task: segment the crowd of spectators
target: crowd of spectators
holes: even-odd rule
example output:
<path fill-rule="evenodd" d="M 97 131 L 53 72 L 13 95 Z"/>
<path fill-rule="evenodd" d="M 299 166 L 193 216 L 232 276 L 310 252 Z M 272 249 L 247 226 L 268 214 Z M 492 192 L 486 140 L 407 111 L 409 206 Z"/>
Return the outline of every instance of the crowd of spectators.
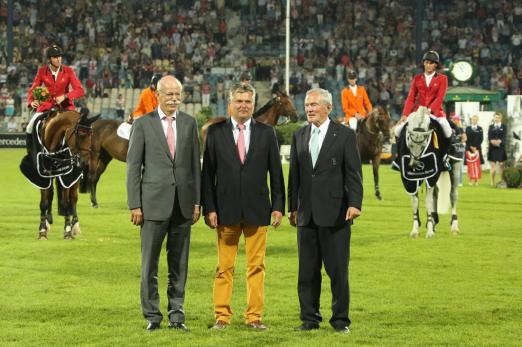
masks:
<path fill-rule="evenodd" d="M 173 73 L 185 83 L 187 94 L 186 101 L 218 105 L 218 115 L 224 112 L 225 90 L 243 69 L 251 71 L 255 80 L 269 81 L 271 87 L 282 83 L 284 72 L 284 25 L 286 0 L 240 0 L 230 1 L 218 0 L 137 1 L 105 0 L 80 0 L 72 2 L 60 2 L 48 0 L 23 0 L 14 2 L 14 41 L 13 64 L 6 65 L 7 19 L 7 0 L 0 1 L 0 116 L 8 116 L 14 101 L 14 115 L 20 115 L 21 101 L 39 66 L 44 63 L 45 48 L 52 42 L 61 45 L 65 50 L 64 63 L 74 67 L 89 97 L 103 96 L 106 88 L 143 88 L 147 86 L 153 73 Z M 415 2 L 402 0 L 291 0 L 292 61 L 291 66 L 291 92 L 296 98 L 298 110 L 302 113 L 303 93 L 311 87 L 322 86 L 332 91 L 336 102 L 334 110 L 340 116 L 340 92 L 346 84 L 346 70 L 355 69 L 359 76 L 358 84 L 365 85 L 372 103 L 387 106 L 395 118 L 400 115 L 412 76 L 417 72 L 415 42 Z M 467 0 L 463 1 L 425 0 L 422 50 L 436 49 L 445 63 L 459 59 L 470 59 L 477 67 L 477 73 L 470 84 L 506 94 L 519 94 L 522 83 L 521 45 L 522 37 L 522 5 L 520 0 L 508 1 Z M 214 67 L 224 67 L 228 73 L 217 76 L 210 71 Z M 231 30 L 228 19 L 236 16 L 241 22 Z"/>

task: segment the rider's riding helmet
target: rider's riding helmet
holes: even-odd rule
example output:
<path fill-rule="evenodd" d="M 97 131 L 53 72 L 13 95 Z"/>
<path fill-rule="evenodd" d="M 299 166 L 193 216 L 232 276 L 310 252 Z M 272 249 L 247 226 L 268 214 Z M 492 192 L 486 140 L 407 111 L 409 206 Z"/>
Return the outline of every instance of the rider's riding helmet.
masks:
<path fill-rule="evenodd" d="M 151 79 L 150 84 L 151 88 L 155 90 L 158 82 L 163 76 L 160 74 L 154 74 Z"/>
<path fill-rule="evenodd" d="M 357 79 L 357 73 L 355 71 L 351 70 L 349 71 L 348 71 L 347 75 L 347 79 Z"/>
<path fill-rule="evenodd" d="M 427 60 L 429 61 L 436 62 L 437 64 L 437 68 L 441 67 L 440 66 L 440 62 L 439 55 L 436 51 L 432 50 L 430 50 L 425 53 L 422 58 L 422 62 L 425 63 L 423 62 Z"/>
<path fill-rule="evenodd" d="M 47 49 L 46 55 L 49 60 L 52 56 L 53 57 L 63 56 L 63 51 L 58 45 L 54 44 Z"/>
<path fill-rule="evenodd" d="M 241 73 L 240 77 L 240 81 L 242 82 L 246 80 L 250 81 L 251 79 L 252 81 L 252 76 L 250 72 L 249 71 L 245 71 Z"/>

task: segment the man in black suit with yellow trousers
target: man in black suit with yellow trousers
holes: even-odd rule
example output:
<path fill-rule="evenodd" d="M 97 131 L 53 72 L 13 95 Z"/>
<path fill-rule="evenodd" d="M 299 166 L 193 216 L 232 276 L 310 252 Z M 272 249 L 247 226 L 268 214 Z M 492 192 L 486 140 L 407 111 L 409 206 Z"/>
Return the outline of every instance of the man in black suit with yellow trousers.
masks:
<path fill-rule="evenodd" d="M 202 174 L 202 202 L 206 225 L 217 230 L 218 264 L 215 275 L 213 293 L 215 322 L 213 329 L 222 330 L 227 328 L 231 321 L 232 310 L 230 305 L 236 254 L 241 233 L 245 238 L 245 249 L 247 261 L 247 307 L 245 315 L 245 322 L 248 328 L 255 330 L 267 330 L 262 321 L 264 305 L 265 254 L 268 225 L 279 226 L 284 211 L 285 197 L 283 176 L 277 140 L 274 129 L 270 126 L 255 121 L 252 117 L 254 107 L 255 91 L 252 86 L 239 84 L 232 87 L 229 93 L 229 108 L 230 118 L 225 121 L 212 125 L 208 129 L 205 147 Z M 270 174 L 270 191 L 267 185 L 267 174 Z"/>
<path fill-rule="evenodd" d="M 316 88 L 308 91 L 305 100 L 305 111 L 309 124 L 294 133 L 291 149 L 291 156 L 288 189 L 289 217 L 290 223 L 298 229 L 298 248 L 299 258 L 298 293 L 300 304 L 300 317 L 302 324 L 296 329 L 302 331 L 318 329 L 322 318 L 320 312 L 321 274 L 322 262 L 331 281 L 332 301 L 332 315 L 330 323 L 336 332 L 349 333 L 350 321 L 348 317 L 349 301 L 348 268 L 350 249 L 351 223 L 360 215 L 363 195 L 361 163 L 354 131 L 329 119 L 329 114 L 332 109 L 332 96 L 327 90 Z"/>

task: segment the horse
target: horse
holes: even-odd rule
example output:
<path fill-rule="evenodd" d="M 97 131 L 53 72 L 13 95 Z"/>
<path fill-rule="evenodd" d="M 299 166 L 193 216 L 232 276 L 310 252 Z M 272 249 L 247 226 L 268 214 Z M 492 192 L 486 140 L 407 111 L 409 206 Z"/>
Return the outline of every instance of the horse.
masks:
<path fill-rule="evenodd" d="M 274 97 L 270 100 L 262 107 L 253 113 L 253 117 L 256 121 L 274 126 L 277 125 L 281 116 L 288 117 L 285 123 L 292 122 L 297 122 L 298 118 L 298 113 L 293 103 L 290 98 L 285 92 L 277 91 Z M 208 120 L 201 128 L 201 134 L 202 144 L 205 144 L 207 129 L 213 124 L 221 122 L 228 118 L 220 116 Z"/>
<path fill-rule="evenodd" d="M 122 162 L 126 162 L 129 141 L 117 135 L 117 130 L 122 121 L 104 119 L 100 119 L 93 123 L 93 135 L 91 143 L 91 156 L 88 165 L 84 165 L 84 177 L 81 182 L 80 191 L 82 193 L 89 191 L 90 195 L 91 206 L 95 208 L 99 207 L 96 195 L 96 189 L 98 181 L 112 159 L 114 158 Z"/>
<path fill-rule="evenodd" d="M 59 152 L 66 145 L 71 155 L 66 161 L 72 165 L 73 170 L 78 168 L 79 176 L 81 175 L 81 171 L 80 166 L 82 162 L 88 162 L 90 159 L 92 130 L 91 125 L 99 116 L 88 118 L 86 114 L 81 114 L 75 111 L 64 111 L 62 112 L 54 111 L 43 121 L 41 129 L 41 143 L 45 152 L 51 154 Z M 73 176 L 71 181 L 64 184 L 64 175 L 59 175 L 56 179 L 57 192 L 58 198 L 58 214 L 64 216 L 64 240 L 72 239 L 77 235 L 81 233 L 76 208 L 78 197 L 78 177 Z M 50 229 L 50 225 L 53 221 L 52 214 L 52 202 L 54 191 L 51 177 L 48 187 L 40 190 L 41 194 L 40 203 L 40 223 L 38 237 L 39 240 L 47 240 Z"/>
<path fill-rule="evenodd" d="M 402 129 L 401 135 L 399 139 L 399 167 L 403 184 L 406 190 L 411 196 L 411 203 L 413 214 L 413 225 L 410 234 L 410 238 L 418 238 L 420 223 L 418 190 L 424 181 L 426 184 L 426 195 L 425 204 L 427 215 L 427 229 L 426 238 L 432 238 L 435 234 L 435 227 L 434 214 L 435 210 L 434 197 L 435 186 L 441 173 L 443 165 L 443 161 L 441 149 L 441 141 L 445 141 L 442 137 L 442 131 L 437 122 L 431 121 L 429 108 L 424 107 L 420 107 L 417 111 L 409 115 L 406 127 Z"/>
<path fill-rule="evenodd" d="M 381 156 L 383 143 L 390 139 L 390 130 L 391 118 L 385 108 L 381 107 L 381 106 L 372 110 L 364 120 L 359 124 L 357 134 L 357 140 L 361 161 L 365 162 L 372 161 L 375 195 L 378 200 L 382 200 L 382 198 L 379 186 L 379 175 L 378 171 L 381 160 Z"/>
<path fill-rule="evenodd" d="M 92 154 L 88 167 L 85 168 L 86 173 L 80 188 L 81 193 L 89 191 L 90 194 L 91 204 L 94 208 L 98 207 L 96 192 L 99 180 L 109 163 L 114 158 L 125 163 L 128 149 L 128 140 L 122 138 L 117 135 L 116 131 L 121 122 L 114 120 L 98 120 L 93 125 Z M 253 117 L 258 121 L 264 123 L 274 126 L 278 124 L 279 116 L 287 116 L 289 121 L 296 122 L 298 118 L 297 112 L 290 98 L 285 93 L 279 93 L 266 104 L 254 113 Z M 203 126 L 201 130 L 202 143 L 204 144 L 207 129 L 210 125 L 225 119 L 225 117 L 216 117 L 206 122 Z"/>

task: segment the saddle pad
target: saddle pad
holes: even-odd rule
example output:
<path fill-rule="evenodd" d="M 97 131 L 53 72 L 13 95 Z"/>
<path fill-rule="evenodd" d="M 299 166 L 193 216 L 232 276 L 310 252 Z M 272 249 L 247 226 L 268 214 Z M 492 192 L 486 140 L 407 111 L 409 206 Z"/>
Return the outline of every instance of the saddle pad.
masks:
<path fill-rule="evenodd" d="M 117 129 L 117 135 L 127 140 L 129 140 L 130 136 L 130 132 L 132 127 L 132 125 L 126 122 L 122 122 Z"/>

